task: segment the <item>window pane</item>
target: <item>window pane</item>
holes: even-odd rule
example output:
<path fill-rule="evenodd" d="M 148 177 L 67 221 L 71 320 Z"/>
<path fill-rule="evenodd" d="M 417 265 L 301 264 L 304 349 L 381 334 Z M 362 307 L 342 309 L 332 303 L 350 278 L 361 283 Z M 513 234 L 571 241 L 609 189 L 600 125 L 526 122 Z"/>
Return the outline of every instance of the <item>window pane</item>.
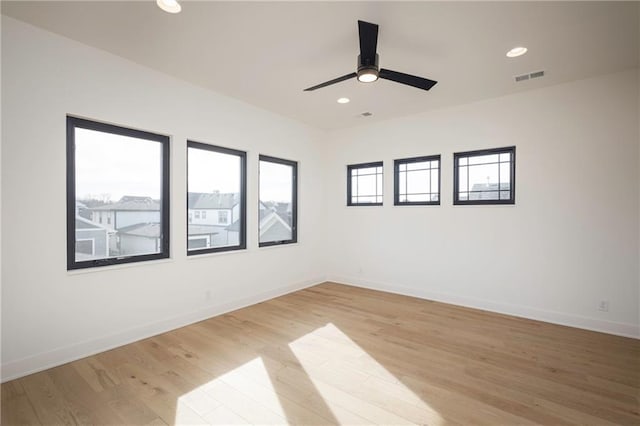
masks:
<path fill-rule="evenodd" d="M 85 121 L 86 125 L 73 127 L 75 163 L 75 170 L 69 172 L 75 175 L 75 239 L 73 261 L 78 262 L 112 259 L 117 263 L 116 258 L 127 258 L 132 256 L 161 254 L 168 253 L 163 247 L 162 207 L 163 203 L 163 142 L 120 134 L 129 130 Z M 82 267 L 70 261 L 69 268 Z M 71 123 L 77 123 L 81 120 L 69 118 Z M 105 130 L 96 130 L 91 128 L 104 128 Z M 92 263 L 85 266 L 96 266 Z"/>
<path fill-rule="evenodd" d="M 500 182 L 503 183 L 509 183 L 510 181 L 510 167 L 511 167 L 510 163 L 501 163 L 500 166 Z"/>
<path fill-rule="evenodd" d="M 408 202 L 426 202 L 431 201 L 430 196 L 427 194 L 410 194 L 406 196 Z"/>
<path fill-rule="evenodd" d="M 294 178 L 296 171 L 295 163 L 289 164 L 283 164 L 261 159 L 259 167 L 259 243 L 282 242 L 294 242 L 295 213 L 294 196 Z"/>
<path fill-rule="evenodd" d="M 410 170 L 415 170 L 428 169 L 430 166 L 430 162 L 412 162 L 407 164 L 407 169 Z"/>
<path fill-rule="evenodd" d="M 244 246 L 244 206 L 242 202 L 243 197 L 242 190 L 244 153 L 206 145 L 190 142 L 188 149 L 188 189 L 187 214 L 189 219 L 188 232 L 188 251 L 192 252 L 205 249 L 209 249 Z"/>
<path fill-rule="evenodd" d="M 358 179 L 358 195 L 376 195 L 376 175 L 368 175 L 364 176 L 360 176 Z"/>
<path fill-rule="evenodd" d="M 407 179 L 408 183 L 407 190 L 408 194 L 427 193 L 430 191 L 430 187 L 429 176 L 430 172 L 427 170 L 422 170 L 420 171 L 413 171 L 407 173 Z"/>
<path fill-rule="evenodd" d="M 491 164 L 489 165 L 483 165 L 469 166 L 469 183 L 471 191 L 485 191 L 493 189 L 497 189 L 498 179 L 498 164 Z"/>
<path fill-rule="evenodd" d="M 466 191 L 468 190 L 467 185 L 468 181 L 467 178 L 467 171 L 468 167 L 464 166 L 466 167 L 460 167 L 459 170 L 459 177 L 458 186 L 460 191 Z"/>
<path fill-rule="evenodd" d="M 491 155 L 487 155 L 473 156 L 468 158 L 469 165 L 480 164 L 490 163 L 494 163 L 498 162 L 498 155 L 496 154 L 489 154 Z"/>
<path fill-rule="evenodd" d="M 399 194 L 406 194 L 406 173 L 400 173 L 398 177 Z"/>
<path fill-rule="evenodd" d="M 431 192 L 435 194 L 439 193 L 438 192 L 438 178 L 439 178 L 438 174 L 438 170 L 432 170 L 430 171 L 431 175 Z"/>

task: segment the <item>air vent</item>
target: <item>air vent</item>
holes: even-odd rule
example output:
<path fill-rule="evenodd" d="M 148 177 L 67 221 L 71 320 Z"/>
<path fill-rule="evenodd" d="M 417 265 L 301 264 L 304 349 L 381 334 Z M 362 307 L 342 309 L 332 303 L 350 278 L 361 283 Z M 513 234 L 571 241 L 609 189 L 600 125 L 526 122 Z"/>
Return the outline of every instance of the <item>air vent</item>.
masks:
<path fill-rule="evenodd" d="M 526 80 L 543 77 L 545 75 L 545 71 L 535 71 L 537 72 L 533 72 L 516 76 L 514 77 L 516 82 L 526 81 Z"/>

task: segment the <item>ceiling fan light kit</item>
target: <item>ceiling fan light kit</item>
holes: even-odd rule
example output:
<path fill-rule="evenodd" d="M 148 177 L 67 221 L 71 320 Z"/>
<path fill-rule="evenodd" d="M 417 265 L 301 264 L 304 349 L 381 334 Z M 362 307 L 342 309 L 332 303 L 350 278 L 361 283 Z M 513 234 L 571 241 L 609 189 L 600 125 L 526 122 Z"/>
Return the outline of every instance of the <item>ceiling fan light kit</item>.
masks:
<path fill-rule="evenodd" d="M 429 90 L 438 82 L 436 81 L 382 68 L 379 68 L 379 56 L 377 53 L 378 25 L 358 20 L 360 52 L 357 61 L 357 72 L 351 73 L 303 90 L 306 91 L 311 91 L 357 77 L 357 80 L 364 83 L 370 83 L 374 82 L 380 78 L 407 85 L 424 90 Z"/>

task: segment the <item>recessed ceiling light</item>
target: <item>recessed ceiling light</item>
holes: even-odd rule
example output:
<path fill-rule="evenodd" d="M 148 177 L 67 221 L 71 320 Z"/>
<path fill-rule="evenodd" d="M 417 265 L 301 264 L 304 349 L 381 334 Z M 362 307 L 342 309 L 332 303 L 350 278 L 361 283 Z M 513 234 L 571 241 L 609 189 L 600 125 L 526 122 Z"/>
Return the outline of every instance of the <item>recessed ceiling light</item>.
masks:
<path fill-rule="evenodd" d="M 156 0 L 158 6 L 163 10 L 169 13 L 178 13 L 181 11 L 181 7 L 177 0 Z"/>
<path fill-rule="evenodd" d="M 527 51 L 528 50 L 526 47 L 518 46 L 520 47 L 515 47 L 506 53 L 506 57 L 512 58 L 524 55 Z"/>
<path fill-rule="evenodd" d="M 342 98 L 337 99 L 337 102 L 340 104 L 345 104 L 350 102 L 350 99 L 345 97 L 340 97 Z"/>

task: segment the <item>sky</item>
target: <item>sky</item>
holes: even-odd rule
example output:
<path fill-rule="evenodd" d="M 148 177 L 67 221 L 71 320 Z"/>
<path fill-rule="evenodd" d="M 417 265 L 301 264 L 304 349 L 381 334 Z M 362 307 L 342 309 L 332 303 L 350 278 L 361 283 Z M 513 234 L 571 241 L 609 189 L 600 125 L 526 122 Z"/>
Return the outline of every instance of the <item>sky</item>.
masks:
<path fill-rule="evenodd" d="M 290 166 L 266 161 L 260 161 L 259 177 L 260 181 L 259 196 L 261 201 L 292 202 L 292 167 Z"/>
<path fill-rule="evenodd" d="M 90 195 L 94 198 L 117 201 L 124 195 L 148 196 L 159 200 L 161 192 L 162 153 L 161 143 L 86 129 L 76 128 L 75 142 L 76 146 L 76 195 L 78 199 L 84 199 L 86 195 Z"/>
<path fill-rule="evenodd" d="M 79 128 L 76 128 L 76 195 L 78 199 L 92 198 L 115 202 L 125 195 L 146 196 L 159 200 L 161 193 L 162 153 L 161 143 L 152 141 Z M 188 148 L 188 192 L 211 192 L 232 193 L 240 191 L 240 158 L 234 155 L 193 148 Z M 285 165 L 260 161 L 260 200 L 265 201 L 291 202 L 292 168 Z"/>

